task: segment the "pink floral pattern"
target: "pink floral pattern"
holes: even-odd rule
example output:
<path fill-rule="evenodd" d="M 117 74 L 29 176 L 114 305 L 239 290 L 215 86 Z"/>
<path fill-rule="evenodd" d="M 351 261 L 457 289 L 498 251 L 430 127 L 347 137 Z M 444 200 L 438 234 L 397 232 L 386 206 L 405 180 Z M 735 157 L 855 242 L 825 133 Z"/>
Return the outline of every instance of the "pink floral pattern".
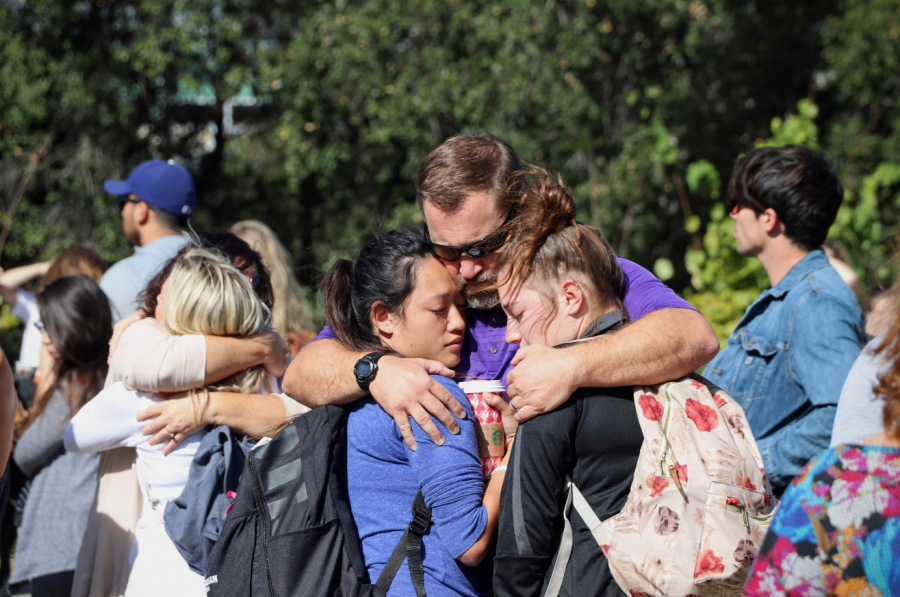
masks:
<path fill-rule="evenodd" d="M 708 549 L 703 551 L 698 559 L 694 573 L 694 579 L 700 579 L 715 574 L 719 574 L 724 572 L 723 558 L 716 556 L 712 549 Z"/>
<path fill-rule="evenodd" d="M 900 449 L 872 445 L 868 446 L 839 446 L 819 454 L 797 476 L 784 494 L 783 501 L 752 567 L 745 591 L 746 597 L 772 597 L 783 595 L 900 595 L 900 578 L 896 573 L 897 546 L 900 540 Z"/>
<path fill-rule="evenodd" d="M 644 417 L 651 421 L 662 421 L 663 407 L 652 395 L 641 395 L 639 398 L 639 404 L 643 412 Z"/>
<path fill-rule="evenodd" d="M 737 479 L 735 484 L 739 486 L 747 488 L 752 490 L 756 490 L 758 488 L 751 481 L 749 477 L 741 477 Z"/>
<path fill-rule="evenodd" d="M 711 408 L 694 399 L 687 399 L 684 407 L 687 415 L 694 423 L 700 431 L 708 432 L 714 429 L 718 426 L 718 413 Z"/>
<path fill-rule="evenodd" d="M 711 386 L 701 378 L 693 376 L 664 386 L 635 388 L 634 400 L 644 438 L 639 464 L 626 505 L 618 515 L 604 522 L 595 534 L 617 583 L 626 594 L 658 597 L 739 594 L 765 532 L 758 522 L 770 517 L 777 501 L 772 498 L 760 455 L 750 429 L 745 424 L 740 406 L 719 389 Z M 743 516 L 748 513 L 749 533 Z M 664 410 L 666 431 L 662 430 Z"/>
<path fill-rule="evenodd" d="M 670 482 L 665 478 L 652 474 L 647 477 L 647 485 L 651 490 L 650 497 L 656 497 L 662 494 L 663 490 L 670 486 Z"/>

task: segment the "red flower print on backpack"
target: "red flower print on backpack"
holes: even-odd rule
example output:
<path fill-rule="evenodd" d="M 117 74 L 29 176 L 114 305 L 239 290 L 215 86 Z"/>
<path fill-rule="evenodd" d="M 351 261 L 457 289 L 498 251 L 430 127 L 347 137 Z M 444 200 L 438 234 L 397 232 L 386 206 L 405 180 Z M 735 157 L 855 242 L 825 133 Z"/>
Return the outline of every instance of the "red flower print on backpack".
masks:
<path fill-rule="evenodd" d="M 752 562 L 759 549 L 778 500 L 773 498 L 759 450 L 741 407 L 723 390 L 693 374 L 678 381 L 633 388 L 633 405 L 643 436 L 640 456 L 625 508 L 617 515 L 602 521 L 594 512 L 582 513 L 590 505 L 576 495 L 577 487 L 570 485 L 572 506 L 584 520 L 592 519 L 592 534 L 608 561 L 611 574 L 625 595 L 656 597 L 697 597 L 701 594 L 734 597 L 740 595 Z"/>
<path fill-rule="evenodd" d="M 724 572 L 723 558 L 717 557 L 711 549 L 703 551 L 701 558 L 698 559 L 694 574 L 695 579 L 705 578 L 714 574 L 719 574 Z"/>
<path fill-rule="evenodd" d="M 718 412 L 694 399 L 687 399 L 685 405 L 685 413 L 694 423 L 699 430 L 703 432 L 708 432 L 714 429 L 718 426 Z"/>
<path fill-rule="evenodd" d="M 652 421 L 662 421 L 663 407 L 652 395 L 642 395 L 639 399 L 639 404 L 643 412 L 644 417 Z"/>
<path fill-rule="evenodd" d="M 669 482 L 666 478 L 650 474 L 647 478 L 646 482 L 651 491 L 650 497 L 657 497 L 663 493 L 661 492 L 669 486 Z"/>
<path fill-rule="evenodd" d="M 727 401 L 723 398 L 721 392 L 716 392 L 713 396 L 713 398 L 717 406 L 720 408 L 726 405 Z"/>
<path fill-rule="evenodd" d="M 736 485 L 755 491 L 757 488 L 751 481 L 749 477 L 744 477 L 742 478 L 737 478 Z"/>

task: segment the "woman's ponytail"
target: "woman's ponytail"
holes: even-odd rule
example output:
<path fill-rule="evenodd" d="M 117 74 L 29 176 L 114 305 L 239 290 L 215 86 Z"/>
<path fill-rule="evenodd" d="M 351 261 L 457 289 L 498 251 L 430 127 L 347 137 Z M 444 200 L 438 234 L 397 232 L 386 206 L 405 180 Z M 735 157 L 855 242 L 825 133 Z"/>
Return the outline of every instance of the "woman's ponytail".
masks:
<path fill-rule="evenodd" d="M 353 274 L 353 261 L 342 259 L 336 262 L 328 272 L 324 281 L 323 288 L 324 310 L 326 321 L 338 340 L 346 346 L 361 349 L 365 349 L 360 344 L 360 327 L 353 309 L 352 296 Z"/>

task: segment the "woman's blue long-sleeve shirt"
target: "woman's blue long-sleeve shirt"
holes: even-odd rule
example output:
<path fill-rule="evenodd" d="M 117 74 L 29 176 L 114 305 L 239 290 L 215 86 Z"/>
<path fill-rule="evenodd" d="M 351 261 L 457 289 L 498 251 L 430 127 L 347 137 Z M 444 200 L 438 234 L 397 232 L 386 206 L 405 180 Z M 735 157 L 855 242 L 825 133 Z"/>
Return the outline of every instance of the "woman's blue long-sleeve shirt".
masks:
<path fill-rule="evenodd" d="M 458 419 L 460 434 L 454 435 L 442 428 L 445 444 L 439 447 L 412 421 L 411 425 L 417 442 L 417 451 L 412 451 L 406 445 L 394 420 L 371 397 L 360 401 L 350 411 L 347 426 L 347 468 L 350 505 L 358 530 L 371 582 L 375 582 L 411 520 L 411 506 L 420 488 L 432 513 L 433 525 L 423 539 L 423 558 L 426 591 L 429 597 L 486 595 L 490 593 L 489 564 L 471 568 L 455 560 L 473 545 L 484 531 L 487 521 L 487 512 L 482 503 L 484 487 L 475 435 L 475 419 L 467 398 L 456 383 L 444 377 L 432 376 L 448 389 L 466 410 L 467 419 Z M 394 580 L 389 596 L 415 595 L 405 561 Z"/>

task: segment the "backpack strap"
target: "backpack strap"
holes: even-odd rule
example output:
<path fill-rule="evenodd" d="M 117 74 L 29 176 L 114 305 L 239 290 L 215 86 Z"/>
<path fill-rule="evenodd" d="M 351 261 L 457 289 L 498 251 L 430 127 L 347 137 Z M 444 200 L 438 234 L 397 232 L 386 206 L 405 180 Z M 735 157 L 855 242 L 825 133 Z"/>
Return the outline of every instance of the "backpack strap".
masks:
<path fill-rule="evenodd" d="M 597 541 L 599 546 L 604 543 L 601 534 L 601 528 L 602 522 L 574 483 L 570 483 L 570 488 L 572 492 L 572 504 L 579 515 Z"/>
<path fill-rule="evenodd" d="M 567 565 L 572 553 L 574 537 L 570 519 L 571 507 L 573 506 L 600 546 L 609 541 L 604 538 L 604 530 L 601 521 L 575 484 L 571 480 L 568 484 L 567 498 L 563 513 L 564 519 L 564 529 L 558 552 L 557 558 L 544 597 L 558 597 L 561 588 Z"/>
<path fill-rule="evenodd" d="M 378 578 L 374 592 L 376 597 L 385 597 L 400 567 L 405 559 L 409 559 L 409 567 L 411 579 L 416 592 L 416 597 L 426 597 L 424 582 L 424 570 L 421 551 L 422 537 L 432 524 L 431 512 L 425 503 L 423 495 L 419 490 L 412 506 L 413 518 Z"/>
<path fill-rule="evenodd" d="M 570 511 L 573 500 L 573 492 L 574 484 L 570 482 L 568 488 L 566 501 L 563 512 L 564 528 L 555 564 L 544 596 L 547 597 L 558 597 L 562 584 L 565 573 L 571 554 L 573 546 L 573 532 L 570 517 Z"/>

